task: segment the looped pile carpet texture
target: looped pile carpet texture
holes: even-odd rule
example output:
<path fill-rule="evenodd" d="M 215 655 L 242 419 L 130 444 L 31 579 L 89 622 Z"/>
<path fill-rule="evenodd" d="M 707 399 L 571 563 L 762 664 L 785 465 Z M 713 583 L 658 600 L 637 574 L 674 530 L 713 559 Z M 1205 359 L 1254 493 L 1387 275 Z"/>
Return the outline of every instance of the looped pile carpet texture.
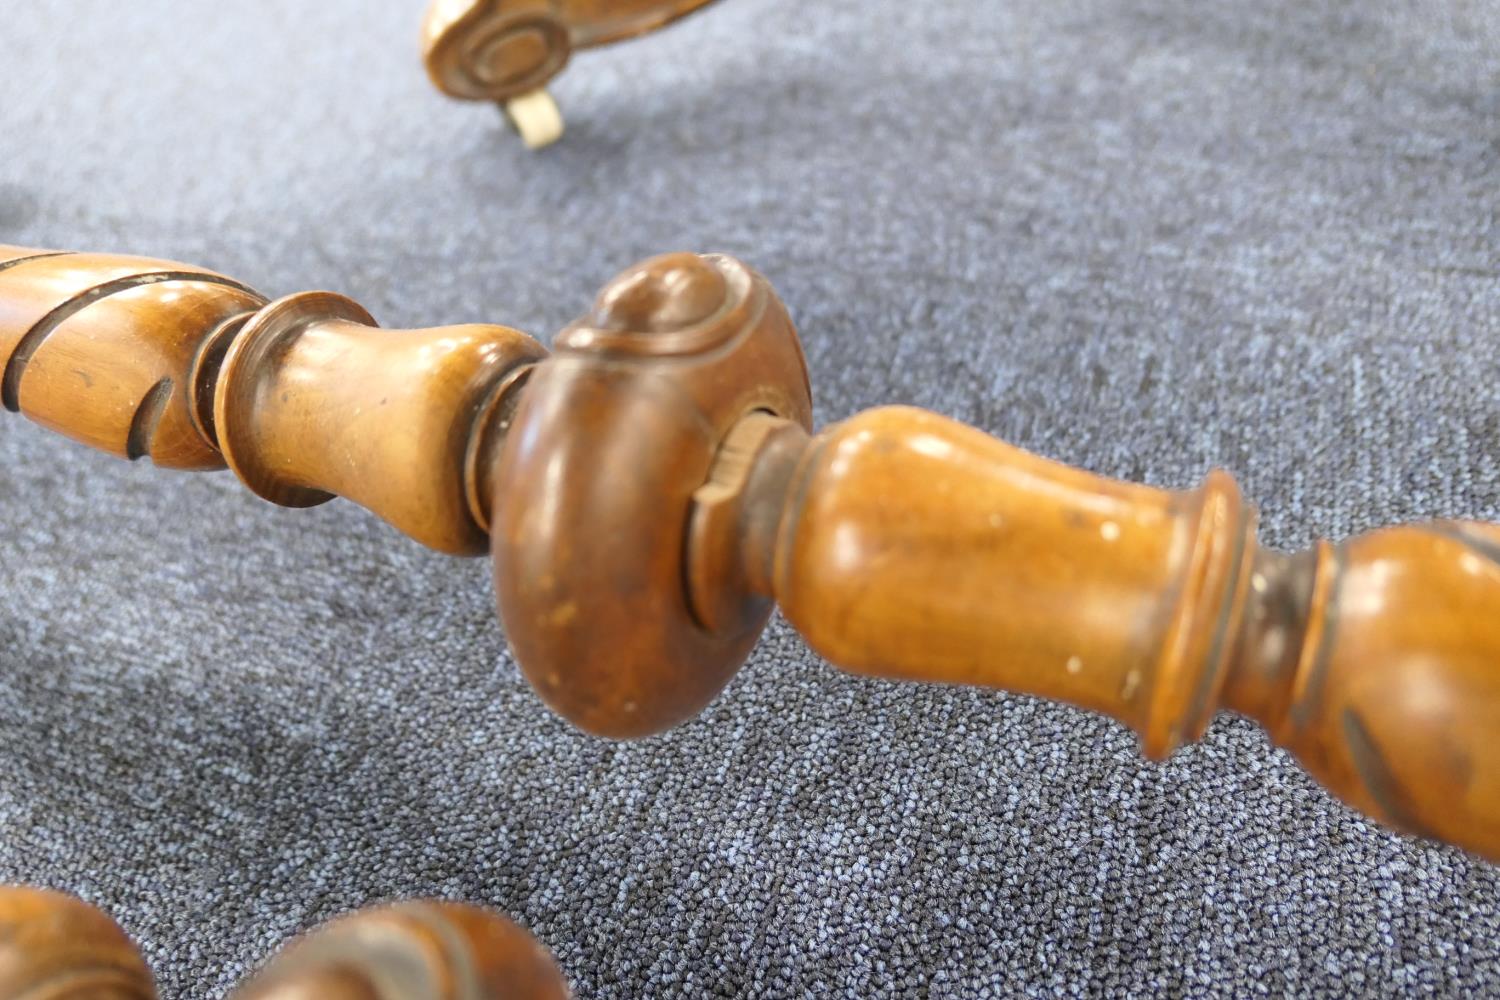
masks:
<path fill-rule="evenodd" d="M 1500 348 L 1500 7 L 1467 1 L 726 0 L 659 35 L 576 58 L 555 89 L 570 126 L 559 147 L 528 154 L 489 107 L 448 102 L 429 87 L 417 59 L 420 2 L 66 3 L 10 5 L 0 27 L 0 242 L 154 255 L 208 265 L 273 295 L 324 287 L 355 296 L 387 327 L 498 320 L 550 339 L 621 266 L 666 249 L 724 250 L 750 260 L 780 288 L 806 340 L 821 423 L 888 401 L 929 406 L 1038 452 L 1109 474 L 1176 488 L 1226 466 L 1262 506 L 1262 538 L 1281 548 L 1430 516 L 1500 519 L 1496 377 Z M 431 555 L 347 503 L 289 512 L 255 500 L 228 475 L 187 476 L 106 459 L 10 417 L 0 421 L 0 876 L 67 888 L 110 909 L 143 944 L 168 997 L 216 997 L 297 930 L 374 900 L 433 895 L 490 904 L 518 918 L 554 950 L 582 997 L 1500 995 L 1500 878 L 1495 867 L 1384 831 L 1337 805 L 1250 724 L 1226 718 L 1163 766 L 1144 762 L 1118 726 L 1061 706 L 988 692 L 890 685 L 838 675 L 777 622 L 742 674 L 703 717 L 660 739 L 618 746 L 571 732 L 525 689 L 493 616 L 486 565 Z"/>

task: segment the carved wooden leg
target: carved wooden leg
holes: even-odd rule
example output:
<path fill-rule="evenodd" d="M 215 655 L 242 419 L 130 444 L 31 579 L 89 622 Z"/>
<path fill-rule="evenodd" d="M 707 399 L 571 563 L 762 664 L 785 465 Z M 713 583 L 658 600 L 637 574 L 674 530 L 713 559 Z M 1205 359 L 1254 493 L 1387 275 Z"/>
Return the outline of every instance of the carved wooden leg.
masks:
<path fill-rule="evenodd" d="M 554 143 L 564 133 L 563 119 L 545 84 L 564 69 L 573 51 L 635 37 L 657 29 L 708 4 L 712 0 L 431 0 L 422 27 L 423 58 L 430 78 L 438 89 L 455 98 L 496 102 L 528 148 L 537 149 Z"/>
<path fill-rule="evenodd" d="M 334 921 L 293 942 L 231 995 L 237 1000 L 567 1000 L 571 992 L 548 951 L 519 926 L 493 912 L 461 904 L 442 902 L 407 902 L 366 910 Z M 107 915 L 75 898 L 61 893 L 18 886 L 0 886 L 0 1000 L 155 1000 L 156 991 L 149 969 L 124 932 Z"/>
<path fill-rule="evenodd" d="M 7 405 L 105 450 L 192 467 L 212 465 L 217 451 L 257 494 L 294 507 L 345 494 L 443 552 L 478 553 L 489 534 L 499 611 L 521 667 L 549 705 L 586 730 L 620 739 L 656 732 L 696 714 L 740 667 L 777 601 L 814 648 L 845 670 L 889 678 L 983 685 L 1038 694 L 1108 714 L 1137 730 L 1153 758 L 1196 738 L 1221 708 L 1251 715 L 1345 801 L 1390 824 L 1500 859 L 1500 581 L 1500 528 L 1450 523 L 1389 529 L 1291 556 L 1259 548 L 1254 515 L 1227 474 L 1214 471 L 1196 491 L 1168 491 L 1108 480 L 1031 455 L 948 419 L 908 407 L 872 410 L 811 436 L 811 391 L 794 327 L 766 280 L 731 258 L 673 254 L 632 267 L 604 288 L 590 313 L 558 336 L 553 357 L 517 331 L 480 325 L 388 335 L 348 299 L 313 292 L 268 305 L 228 279 L 166 263 L 1 250 L 0 345 Z"/>

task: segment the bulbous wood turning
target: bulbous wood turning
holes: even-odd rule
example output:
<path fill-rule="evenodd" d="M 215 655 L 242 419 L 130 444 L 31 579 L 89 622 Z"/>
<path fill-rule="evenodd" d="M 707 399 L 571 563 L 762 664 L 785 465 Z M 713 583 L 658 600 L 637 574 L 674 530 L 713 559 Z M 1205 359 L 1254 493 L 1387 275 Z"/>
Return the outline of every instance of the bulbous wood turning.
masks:
<path fill-rule="evenodd" d="M 1253 576 L 1235 669 L 1225 687 L 1222 706 L 1256 718 L 1324 784 L 1351 805 L 1399 829 L 1465 846 L 1492 860 L 1500 858 L 1500 604 L 1500 530 L 1485 524 L 1439 522 L 1380 530 L 1296 556 L 1261 553 Z"/>
<path fill-rule="evenodd" d="M 1447 523 L 1386 529 L 1294 557 L 1257 549 L 1252 516 L 1226 473 L 1214 472 L 1196 491 L 1172 492 L 1110 481 L 1021 452 L 961 424 L 917 410 L 890 408 L 866 412 L 815 437 L 791 482 L 774 549 L 773 591 L 788 618 L 820 653 L 847 670 L 876 676 L 992 686 L 1062 700 L 1113 716 L 1141 733 L 1145 752 L 1159 758 L 1198 736 L 1220 708 L 1255 717 L 1336 795 L 1388 824 L 1500 859 L 1500 576 L 1500 530 L 1487 526 Z"/>
<path fill-rule="evenodd" d="M 235 1000 L 566 1000 L 572 994 L 549 952 L 522 928 L 492 911 L 458 903 L 413 901 L 369 909 L 333 921 L 290 944 L 230 996 Z M 123 931 L 106 914 L 64 893 L 18 886 L 0 886 L 0 1000 L 154 1000 L 157 994 L 149 968 Z"/>
<path fill-rule="evenodd" d="M 1250 575 L 1251 518 L 1228 475 L 1216 473 L 1197 491 L 1178 493 L 1107 480 L 1025 453 L 971 428 L 921 410 L 895 407 L 866 411 L 817 437 L 786 491 L 792 495 L 775 540 L 773 591 L 789 619 L 818 651 L 847 670 L 886 677 L 983 685 L 1039 694 L 1112 715 L 1141 732 L 1147 752 L 1159 758 L 1202 731 L 1212 713 L 1214 692 L 1224 676 Z"/>
<path fill-rule="evenodd" d="M 478 418 L 491 408 L 507 405 L 505 396 L 546 351 L 530 337 L 505 327 L 476 324 L 419 330 L 382 330 L 358 304 L 330 292 L 290 295 L 260 310 L 239 329 L 220 366 L 214 398 L 214 422 L 220 446 L 230 466 L 256 494 L 283 506 L 311 506 L 340 494 L 374 511 L 424 544 L 455 555 L 482 554 L 486 549 L 485 512 L 470 505 L 482 473 Z"/>
<path fill-rule="evenodd" d="M 1067 701 L 1133 726 L 1154 758 L 1196 738 L 1220 709 L 1255 717 L 1337 796 L 1387 823 L 1500 859 L 1500 595 L 1500 528 L 1447 522 L 1387 529 L 1293 556 L 1262 550 L 1253 514 L 1226 473 L 1214 472 L 1196 490 L 1168 491 L 1103 479 L 1021 451 L 953 421 L 906 407 L 874 409 L 813 435 L 806 368 L 792 323 L 766 280 L 731 258 L 675 254 L 640 263 L 608 284 L 587 316 L 561 334 L 550 359 L 528 337 L 502 327 L 468 326 L 399 333 L 378 330 L 356 304 L 324 292 L 266 304 L 235 283 L 177 265 L 10 250 L 0 277 L 0 331 L 12 401 L 47 425 L 120 454 L 159 452 L 125 444 L 151 386 L 169 377 L 168 408 L 198 450 L 178 464 L 209 466 L 219 448 L 256 493 L 291 505 L 350 495 L 434 548 L 473 553 L 489 533 L 499 612 L 523 670 L 550 706 L 586 730 L 613 737 L 646 736 L 690 717 L 719 692 L 749 652 L 776 602 L 817 651 L 848 671 L 887 678 L 992 686 Z M 141 287 L 149 291 L 124 310 L 110 298 Z"/>

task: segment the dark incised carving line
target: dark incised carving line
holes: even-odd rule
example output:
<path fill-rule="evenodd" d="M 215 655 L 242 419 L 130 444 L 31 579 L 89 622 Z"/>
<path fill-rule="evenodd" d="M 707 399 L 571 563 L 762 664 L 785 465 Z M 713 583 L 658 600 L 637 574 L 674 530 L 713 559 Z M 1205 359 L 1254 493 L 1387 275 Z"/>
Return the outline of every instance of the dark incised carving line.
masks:
<path fill-rule="evenodd" d="M 63 302 L 38 320 L 20 339 L 6 365 L 0 387 L 0 404 L 12 412 L 19 412 L 19 388 L 22 371 L 40 345 L 48 335 L 70 317 L 93 303 L 109 296 L 129 289 L 166 281 L 186 281 L 224 286 L 252 295 L 258 294 L 240 283 L 219 275 L 184 271 L 164 271 L 125 276 L 90 288 Z"/>
<path fill-rule="evenodd" d="M 1321 626 L 1317 639 L 1317 652 L 1301 695 L 1291 707 L 1289 715 L 1294 727 L 1299 730 L 1306 726 L 1315 706 L 1321 701 L 1321 692 L 1333 654 L 1340 609 L 1339 595 L 1345 555 L 1343 545 L 1335 546 L 1327 564 L 1327 571 L 1330 577 L 1327 587 Z"/>
<path fill-rule="evenodd" d="M 32 254 L 6 260 L 0 262 L 0 272 L 16 266 L 41 259 L 70 255 L 71 251 L 51 251 Z"/>
<path fill-rule="evenodd" d="M 1189 724 L 1196 726 L 1206 712 L 1209 693 L 1214 690 L 1228 663 L 1225 648 L 1228 638 L 1230 621 L 1239 596 L 1238 588 L 1243 575 L 1243 567 L 1252 533 L 1253 514 L 1247 509 L 1242 509 L 1235 523 L 1235 548 L 1230 568 L 1227 588 L 1219 610 L 1213 638 L 1206 661 L 1206 668 L 1201 671 L 1191 702 L 1188 716 Z"/>
<path fill-rule="evenodd" d="M 132 419 L 126 441 L 126 453 L 128 458 L 133 461 L 149 453 L 150 446 L 173 390 L 173 381 L 169 378 L 162 378 L 145 394 Z"/>
<path fill-rule="evenodd" d="M 1360 779 L 1376 805 L 1390 822 L 1418 835 L 1427 835 L 1425 827 L 1415 816 L 1415 810 L 1409 807 L 1405 793 L 1359 714 L 1352 708 L 1345 708 L 1342 714 L 1341 722 L 1350 758 Z"/>

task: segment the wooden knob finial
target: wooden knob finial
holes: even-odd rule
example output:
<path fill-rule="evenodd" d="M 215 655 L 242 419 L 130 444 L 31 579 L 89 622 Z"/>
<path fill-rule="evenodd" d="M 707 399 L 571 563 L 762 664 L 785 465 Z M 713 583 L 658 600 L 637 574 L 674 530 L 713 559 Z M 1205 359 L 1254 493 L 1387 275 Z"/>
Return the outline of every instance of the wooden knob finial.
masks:
<path fill-rule="evenodd" d="M 739 668 L 777 602 L 814 648 L 847 671 L 896 679 L 984 685 L 1059 699 L 1112 716 L 1139 731 L 1145 752 L 1157 758 L 1198 737 L 1219 709 L 1256 717 L 1336 794 L 1379 819 L 1500 859 L 1500 743 L 1500 528 L 1452 523 L 1388 529 L 1294 556 L 1260 549 L 1253 511 L 1226 472 L 1212 472 L 1196 490 L 1170 491 L 1108 480 L 1027 453 L 941 416 L 902 406 L 874 409 L 811 435 L 811 394 L 799 341 L 784 307 L 763 277 L 729 257 L 672 254 L 643 262 L 609 282 L 586 317 L 559 334 L 550 359 L 528 336 L 494 325 L 383 332 L 349 299 L 313 292 L 271 303 L 213 272 L 160 262 L 0 248 L 0 355 L 6 404 L 91 445 L 187 467 L 211 467 L 222 453 L 253 491 L 292 506 L 345 494 L 441 551 L 477 553 L 489 534 L 499 612 L 522 669 L 549 705 L 586 730 L 614 737 L 646 736 L 699 711 Z"/>
<path fill-rule="evenodd" d="M 156 1000 L 154 981 L 141 955 L 118 925 L 101 911 L 73 897 L 58 892 L 22 886 L 0 886 L 0 997 L 4 1000 Z"/>
<path fill-rule="evenodd" d="M 555 357 L 533 374 L 497 460 L 491 542 L 500 615 L 522 668 L 546 702 L 587 731 L 623 739 L 659 731 L 696 714 L 728 681 L 755 642 L 770 612 L 768 602 L 724 630 L 707 630 L 696 620 L 685 585 L 688 557 L 685 531 L 696 490 L 705 482 L 722 443 L 739 419 L 758 410 L 805 427 L 812 421 L 810 392 L 802 353 L 786 311 L 764 278 L 731 258 L 674 254 L 646 261 L 607 284 L 590 315 L 555 338 Z"/>

